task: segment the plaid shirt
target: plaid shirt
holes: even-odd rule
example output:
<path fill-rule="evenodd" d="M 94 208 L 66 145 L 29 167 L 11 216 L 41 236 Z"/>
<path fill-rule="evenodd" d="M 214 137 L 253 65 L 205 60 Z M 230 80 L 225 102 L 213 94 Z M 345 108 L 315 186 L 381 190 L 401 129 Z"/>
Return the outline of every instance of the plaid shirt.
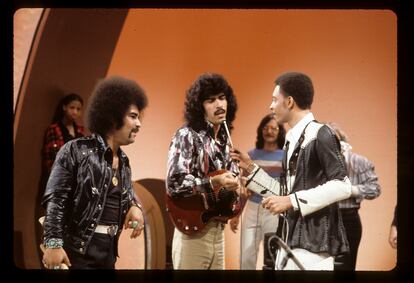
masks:
<path fill-rule="evenodd" d="M 341 141 L 341 145 L 343 153 L 344 154 L 347 167 L 348 175 L 352 185 L 357 187 L 359 192 L 359 196 L 350 198 L 339 202 L 339 208 L 355 208 L 359 209 L 361 203 L 363 199 L 374 199 L 378 197 L 381 193 L 381 188 L 378 182 L 378 178 L 374 170 L 374 164 L 365 157 L 355 153 L 351 151 L 352 147 L 348 144 Z"/>
<path fill-rule="evenodd" d="M 208 174 L 221 169 L 225 169 L 237 173 L 237 168 L 230 158 L 229 151 L 228 138 L 224 128 L 221 126 L 215 141 L 213 137 L 214 133 L 213 128 L 211 123 L 207 123 L 207 128 L 197 132 L 188 126 L 184 126 L 177 130 L 170 145 L 168 157 L 167 174 L 167 193 L 172 196 L 190 196 L 199 193 L 207 192 L 211 189 Z"/>
<path fill-rule="evenodd" d="M 75 137 L 70 136 L 65 127 L 62 123 L 54 123 L 48 127 L 45 134 L 43 150 L 43 159 L 44 165 L 48 172 L 50 173 L 53 163 L 60 148 L 67 142 L 72 139 L 85 136 L 85 132 L 84 127 L 80 126 L 75 123 L 74 124 L 75 133 Z"/>

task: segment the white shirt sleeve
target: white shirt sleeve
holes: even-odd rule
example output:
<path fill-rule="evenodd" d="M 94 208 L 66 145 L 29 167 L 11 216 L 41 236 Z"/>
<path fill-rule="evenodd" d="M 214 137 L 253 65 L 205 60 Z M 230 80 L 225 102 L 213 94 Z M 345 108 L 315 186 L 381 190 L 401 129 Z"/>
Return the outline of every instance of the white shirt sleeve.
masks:
<path fill-rule="evenodd" d="M 333 180 L 329 181 L 324 184 L 308 190 L 299 191 L 294 194 L 290 195 L 292 203 L 295 209 L 295 204 L 297 204 L 302 216 L 306 216 L 327 206 L 333 203 L 349 198 L 351 195 L 351 189 L 352 185 L 348 177 L 343 180 Z"/>
<path fill-rule="evenodd" d="M 280 182 L 267 174 L 263 169 L 259 168 L 258 169 L 253 171 L 253 173 L 248 176 L 247 179 L 249 180 L 247 184 L 247 188 L 254 192 L 266 197 L 274 195 L 280 195 Z"/>

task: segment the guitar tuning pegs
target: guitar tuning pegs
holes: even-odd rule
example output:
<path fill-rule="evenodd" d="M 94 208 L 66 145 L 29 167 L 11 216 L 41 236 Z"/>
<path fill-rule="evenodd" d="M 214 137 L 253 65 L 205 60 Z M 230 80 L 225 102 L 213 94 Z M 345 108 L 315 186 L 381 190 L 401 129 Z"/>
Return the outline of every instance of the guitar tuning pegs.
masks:
<path fill-rule="evenodd" d="M 189 226 L 187 225 L 183 228 L 187 231 L 189 230 Z"/>
<path fill-rule="evenodd" d="M 194 226 L 193 229 L 194 231 L 198 231 L 198 227 L 196 226 Z"/>

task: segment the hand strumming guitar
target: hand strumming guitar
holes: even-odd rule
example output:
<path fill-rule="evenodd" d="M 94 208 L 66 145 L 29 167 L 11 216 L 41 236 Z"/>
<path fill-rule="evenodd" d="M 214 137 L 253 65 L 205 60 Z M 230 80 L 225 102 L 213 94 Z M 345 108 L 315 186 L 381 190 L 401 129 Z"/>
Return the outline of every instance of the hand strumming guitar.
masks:
<path fill-rule="evenodd" d="M 217 175 L 211 177 L 211 183 L 214 188 L 225 188 L 228 190 L 233 191 L 238 189 L 239 187 L 239 181 L 237 177 L 234 173 L 227 171 L 226 172 L 221 174 Z"/>

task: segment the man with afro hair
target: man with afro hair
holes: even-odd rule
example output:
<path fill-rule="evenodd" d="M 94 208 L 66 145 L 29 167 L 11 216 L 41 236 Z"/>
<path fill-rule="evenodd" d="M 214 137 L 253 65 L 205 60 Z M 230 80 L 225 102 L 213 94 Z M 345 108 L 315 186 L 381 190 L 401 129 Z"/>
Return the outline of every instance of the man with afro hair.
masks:
<path fill-rule="evenodd" d="M 59 150 L 51 172 L 43 198 L 42 203 L 46 210 L 44 222 L 44 241 L 45 251 L 42 262 L 46 269 L 60 269 L 65 265 L 75 269 L 114 269 L 118 250 L 118 241 L 121 229 L 132 228 L 131 238 L 135 238 L 141 234 L 144 224 L 142 209 L 135 196 L 131 180 L 131 171 L 128 158 L 120 147 L 133 143 L 141 126 L 140 116 L 147 104 L 146 95 L 139 85 L 134 81 L 120 77 L 111 77 L 98 82 L 91 97 L 87 112 L 87 125 L 92 133 L 91 137 L 84 137 L 72 140 L 67 143 Z"/>

